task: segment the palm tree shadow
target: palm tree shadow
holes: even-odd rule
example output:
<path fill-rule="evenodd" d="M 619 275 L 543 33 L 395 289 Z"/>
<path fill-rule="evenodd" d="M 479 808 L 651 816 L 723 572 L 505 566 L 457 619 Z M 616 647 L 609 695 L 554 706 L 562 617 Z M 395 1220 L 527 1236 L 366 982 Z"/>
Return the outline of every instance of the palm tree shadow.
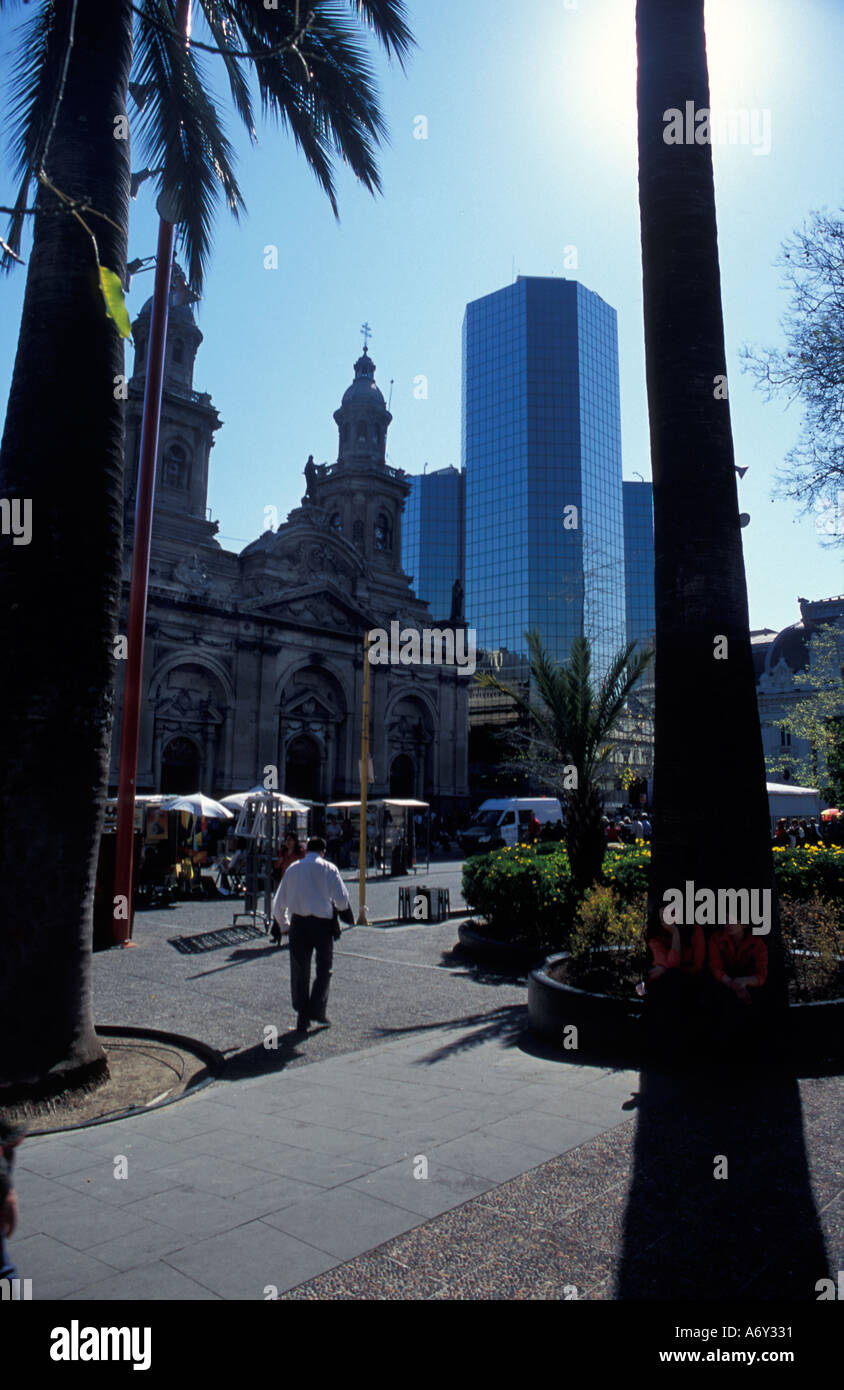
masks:
<path fill-rule="evenodd" d="M 526 1007 L 522 1004 L 514 1004 L 486 1012 L 422 1024 L 394 1028 L 382 1027 L 377 1029 L 377 1036 L 384 1041 L 396 1038 L 452 1029 L 456 1035 L 452 1041 L 444 1043 L 416 1061 L 416 1065 L 427 1066 L 471 1050 L 489 1041 L 496 1040 L 504 1047 L 513 1048 L 521 1044 L 526 1028 Z"/>
<path fill-rule="evenodd" d="M 827 1275 L 827 1259 L 809 1176 L 800 1094 L 795 1073 L 784 1067 L 729 1063 L 696 1068 L 681 1074 L 648 1062 L 642 1067 L 633 1161 L 614 1296 L 617 1300 L 757 1298 L 767 1300 L 814 1300 L 816 1282 Z"/>

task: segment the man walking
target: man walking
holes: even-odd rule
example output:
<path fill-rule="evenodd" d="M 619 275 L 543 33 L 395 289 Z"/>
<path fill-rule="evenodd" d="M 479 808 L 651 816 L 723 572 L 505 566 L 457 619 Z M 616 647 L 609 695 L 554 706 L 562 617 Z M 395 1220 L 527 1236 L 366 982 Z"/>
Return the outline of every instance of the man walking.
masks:
<path fill-rule="evenodd" d="M 332 970 L 334 941 L 341 933 L 339 922 L 335 923 L 335 909 L 348 923 L 354 922 L 347 890 L 338 869 L 325 858 L 326 842 L 320 838 L 311 838 L 307 844 L 305 857 L 289 865 L 275 895 L 272 917 L 281 929 L 286 919 L 290 920 L 289 941 L 292 1003 L 297 1015 L 297 1031 L 306 1033 L 310 1023 L 314 1021 L 330 1027 L 326 1012 Z M 311 957 L 316 952 L 316 972 L 312 988 L 310 983 Z"/>

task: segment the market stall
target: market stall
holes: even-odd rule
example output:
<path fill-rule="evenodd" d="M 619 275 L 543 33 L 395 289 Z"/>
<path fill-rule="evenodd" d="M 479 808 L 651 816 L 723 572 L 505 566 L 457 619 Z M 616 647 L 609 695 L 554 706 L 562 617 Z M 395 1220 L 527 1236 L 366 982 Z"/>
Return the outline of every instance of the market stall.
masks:
<path fill-rule="evenodd" d="M 292 833 L 300 840 L 307 840 L 310 815 L 310 810 L 305 804 L 284 794 L 260 786 L 248 792 L 233 794 L 223 799 L 229 806 L 241 799 L 241 804 L 234 830 L 235 838 L 243 842 L 243 859 L 242 872 L 244 891 L 243 909 L 235 913 L 233 920 L 235 926 L 241 917 L 249 917 L 255 926 L 259 920 L 268 933 L 272 924 L 272 904 L 274 893 L 274 867 L 287 834 Z"/>
<path fill-rule="evenodd" d="M 430 838 L 429 804 L 417 800 L 392 798 L 367 801 L 367 869 L 394 876 L 416 871 L 424 854 L 425 864 L 429 868 Z M 359 869 L 360 800 L 329 803 L 326 807 L 326 828 L 327 856 L 342 869 Z"/>

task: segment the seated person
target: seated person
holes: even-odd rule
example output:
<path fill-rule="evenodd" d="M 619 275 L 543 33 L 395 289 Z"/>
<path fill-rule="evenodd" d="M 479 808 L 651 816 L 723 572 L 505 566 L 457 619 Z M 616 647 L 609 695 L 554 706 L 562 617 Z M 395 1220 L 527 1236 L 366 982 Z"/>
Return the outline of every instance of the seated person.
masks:
<path fill-rule="evenodd" d="M 705 938 L 701 927 L 697 924 L 687 927 L 665 922 L 665 909 L 661 909 L 658 924 L 646 934 L 646 941 L 654 962 L 646 977 L 651 984 L 672 971 L 676 971 L 682 977 L 688 977 L 702 972 L 706 954 Z"/>
<path fill-rule="evenodd" d="M 714 931 L 709 941 L 709 960 L 711 975 L 716 982 L 731 993 L 739 1004 L 749 1005 L 757 995 L 751 996 L 750 991 L 761 989 L 766 982 L 768 970 L 768 954 L 766 945 L 760 936 L 753 934 L 750 926 L 731 921 L 727 925 Z"/>
<path fill-rule="evenodd" d="M 706 946 L 703 930 L 699 924 L 681 925 L 665 922 L 666 910 L 661 908 L 657 924 L 650 925 L 645 935 L 652 962 L 646 974 L 646 984 L 638 987 L 636 992 L 646 997 L 645 1028 L 650 1031 L 651 1042 L 662 1047 L 666 1034 L 672 1048 L 692 1047 L 697 1042 L 700 1019 L 698 1006 L 703 980 Z"/>

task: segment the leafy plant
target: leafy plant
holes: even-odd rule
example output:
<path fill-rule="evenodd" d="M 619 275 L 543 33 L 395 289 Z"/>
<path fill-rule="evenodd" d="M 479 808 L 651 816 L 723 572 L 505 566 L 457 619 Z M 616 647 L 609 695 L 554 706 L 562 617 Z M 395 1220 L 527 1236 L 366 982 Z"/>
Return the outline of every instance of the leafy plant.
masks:
<path fill-rule="evenodd" d="M 844 914 L 840 902 L 832 902 L 816 895 L 801 901 L 784 899 L 780 904 L 780 911 L 787 972 L 792 1000 L 801 1000 L 840 997 L 844 992 Z"/>
<path fill-rule="evenodd" d="M 567 978 L 573 984 L 602 992 L 628 994 L 642 974 L 646 957 L 644 930 L 646 919 L 646 899 L 641 895 L 626 901 L 620 898 L 606 885 L 594 885 L 584 896 L 571 933 L 569 944 L 570 957 L 567 968 Z"/>

